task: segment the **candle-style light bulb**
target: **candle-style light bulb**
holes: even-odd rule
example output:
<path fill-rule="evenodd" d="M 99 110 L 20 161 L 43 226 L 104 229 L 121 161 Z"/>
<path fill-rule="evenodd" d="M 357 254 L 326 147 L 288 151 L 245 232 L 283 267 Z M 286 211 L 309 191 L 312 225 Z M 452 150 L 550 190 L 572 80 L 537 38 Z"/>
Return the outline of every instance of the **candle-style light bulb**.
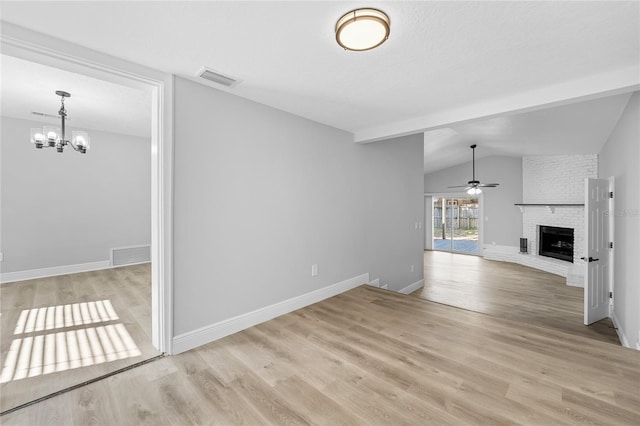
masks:
<path fill-rule="evenodd" d="M 72 138 L 73 144 L 76 150 L 80 151 L 82 153 L 86 153 L 90 146 L 90 138 L 87 132 L 81 131 L 72 131 Z"/>
<path fill-rule="evenodd" d="M 30 142 L 34 144 L 37 148 L 42 148 L 45 137 L 42 128 L 31 128 L 30 131 Z"/>

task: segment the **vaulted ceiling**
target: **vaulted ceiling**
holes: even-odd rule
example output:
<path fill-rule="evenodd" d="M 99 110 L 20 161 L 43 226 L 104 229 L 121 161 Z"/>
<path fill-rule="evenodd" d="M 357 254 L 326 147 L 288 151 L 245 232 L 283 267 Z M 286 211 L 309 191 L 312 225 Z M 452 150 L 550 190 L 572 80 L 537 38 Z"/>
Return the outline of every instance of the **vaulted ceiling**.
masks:
<path fill-rule="evenodd" d="M 487 121 L 497 130 L 495 118 L 523 113 L 518 122 L 530 113 L 631 92 L 640 88 L 640 2 L 563 2 L 373 2 L 367 3 L 346 1 L 294 2 L 9 2 L 2 1 L 2 20 L 159 70 L 193 79 L 202 67 L 208 67 L 240 79 L 240 84 L 228 89 L 199 79 L 204 84 L 354 133 L 355 142 L 374 141 L 394 136 L 444 128 L 455 130 L 461 147 L 474 137 L 472 124 Z M 366 52 L 343 51 L 334 41 L 334 23 L 347 10 L 368 5 L 384 10 L 391 18 L 391 38 L 379 48 Z M 503 133 L 494 140 L 480 133 L 487 143 L 495 142 L 491 152 L 522 156 L 521 150 L 511 147 Z M 594 115 L 602 110 L 594 103 L 566 113 L 573 116 L 584 110 Z M 599 105 L 607 110 L 618 111 L 625 97 Z M 430 151 L 444 139 L 427 134 L 427 140 L 439 140 L 425 150 Z M 533 123 L 545 127 L 540 115 L 532 115 Z M 611 111 L 605 129 L 618 119 Z M 533 128 L 533 124 L 520 124 L 520 128 Z M 530 140 L 522 146 L 536 146 Z"/>

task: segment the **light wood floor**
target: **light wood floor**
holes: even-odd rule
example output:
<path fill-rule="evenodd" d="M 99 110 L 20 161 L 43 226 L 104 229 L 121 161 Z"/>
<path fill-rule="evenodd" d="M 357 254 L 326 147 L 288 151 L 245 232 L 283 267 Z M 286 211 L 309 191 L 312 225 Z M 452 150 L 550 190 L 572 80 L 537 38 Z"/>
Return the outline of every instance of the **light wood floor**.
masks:
<path fill-rule="evenodd" d="M 105 374 L 159 354 L 151 344 L 151 286 L 150 263 L 111 269 L 4 284 L 0 288 L 0 350 L 2 357 L 2 382 L 0 388 L 0 406 L 3 411 L 57 391 Z M 124 344 L 127 333 L 132 339 L 134 345 L 140 353 L 117 348 L 118 344 Z M 21 344 L 16 364 L 10 361 L 10 350 L 17 343 Z M 28 320 L 28 313 L 34 312 L 30 325 L 18 326 L 22 314 Z M 114 312 L 109 315 L 105 310 L 109 302 Z M 122 333 L 123 327 L 126 333 L 108 336 L 110 332 Z M 23 357 L 25 365 L 20 369 L 20 361 Z M 81 350 L 73 356 L 73 348 Z M 42 345 L 39 349 L 36 343 L 39 339 Z M 82 340 L 85 336 L 88 340 L 85 345 Z M 60 362 L 63 355 L 67 362 Z M 102 312 L 95 309 L 98 305 Z"/>
<path fill-rule="evenodd" d="M 428 300 L 512 320 L 545 327 L 573 334 L 616 344 L 620 344 L 612 322 L 609 318 L 588 326 L 583 325 L 583 289 L 566 285 L 565 278 L 521 265 L 504 262 L 486 260 L 481 257 L 435 251 L 424 251 L 425 286 L 411 294 Z"/>
<path fill-rule="evenodd" d="M 518 424 L 537 425 L 581 424 L 640 425 L 640 352 L 552 329 L 433 303 L 411 295 L 403 295 L 367 286 L 363 286 L 179 355 L 168 357 L 3 417 L 3 424 L 101 424 L 105 425 L 136 424 L 275 424 L 362 424 L 370 425 L 403 424 Z"/>

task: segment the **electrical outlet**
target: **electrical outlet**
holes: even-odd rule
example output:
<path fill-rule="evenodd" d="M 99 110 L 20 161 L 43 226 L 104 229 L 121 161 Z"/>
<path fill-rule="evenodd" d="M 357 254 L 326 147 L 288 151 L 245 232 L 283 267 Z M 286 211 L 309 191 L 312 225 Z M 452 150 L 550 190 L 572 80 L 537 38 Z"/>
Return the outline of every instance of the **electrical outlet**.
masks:
<path fill-rule="evenodd" d="M 3 260 L 3 252 L 0 252 L 0 262 L 4 261 Z"/>
<path fill-rule="evenodd" d="M 318 274 L 318 264 L 313 264 L 311 267 L 311 276 L 317 276 Z"/>
<path fill-rule="evenodd" d="M 414 272 L 414 265 L 411 265 L 410 267 L 410 271 L 413 272 Z"/>

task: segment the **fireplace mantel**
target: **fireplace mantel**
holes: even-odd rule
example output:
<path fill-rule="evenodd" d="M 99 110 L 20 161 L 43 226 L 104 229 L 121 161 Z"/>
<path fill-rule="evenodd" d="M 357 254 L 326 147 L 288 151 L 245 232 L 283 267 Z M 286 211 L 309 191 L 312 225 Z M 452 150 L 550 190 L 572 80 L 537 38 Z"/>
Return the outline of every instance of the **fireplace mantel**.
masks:
<path fill-rule="evenodd" d="M 547 203 L 516 203 L 514 205 L 520 208 L 521 213 L 524 213 L 526 207 L 545 207 L 551 214 L 555 213 L 555 208 L 560 207 L 584 207 L 584 204 L 569 204 Z"/>

